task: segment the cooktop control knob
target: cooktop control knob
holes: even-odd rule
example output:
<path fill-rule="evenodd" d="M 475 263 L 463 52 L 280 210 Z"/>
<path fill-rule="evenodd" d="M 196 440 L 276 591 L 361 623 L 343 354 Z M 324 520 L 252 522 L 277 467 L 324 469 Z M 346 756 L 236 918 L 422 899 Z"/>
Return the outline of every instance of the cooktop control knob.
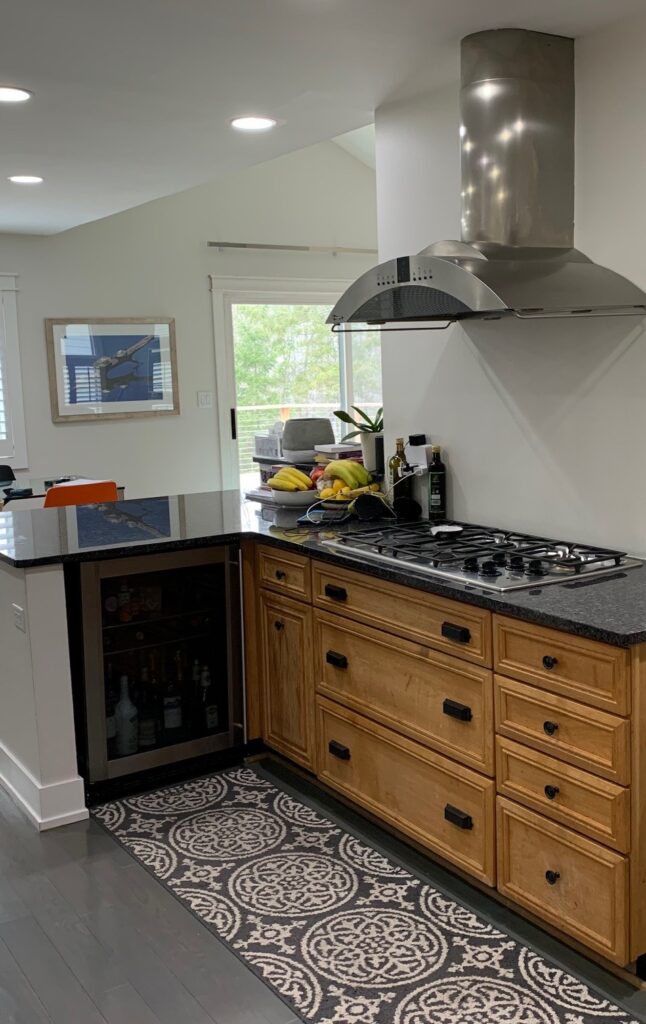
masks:
<path fill-rule="evenodd" d="M 480 574 L 484 576 L 494 576 L 498 575 L 497 566 L 493 560 L 489 560 L 482 563 L 480 569 Z"/>
<path fill-rule="evenodd" d="M 492 561 L 498 566 L 504 566 L 506 562 L 506 556 L 503 551 L 494 553 Z"/>
<path fill-rule="evenodd" d="M 520 573 L 524 572 L 524 559 L 522 555 L 515 554 L 510 556 L 509 563 L 509 568 L 514 572 Z"/>
<path fill-rule="evenodd" d="M 463 566 L 463 571 L 468 572 L 478 572 L 478 558 L 473 556 L 469 556 L 464 559 Z"/>
<path fill-rule="evenodd" d="M 541 576 L 545 575 L 545 570 L 542 563 L 541 559 L 530 559 L 528 566 L 526 571 L 528 575 Z"/>

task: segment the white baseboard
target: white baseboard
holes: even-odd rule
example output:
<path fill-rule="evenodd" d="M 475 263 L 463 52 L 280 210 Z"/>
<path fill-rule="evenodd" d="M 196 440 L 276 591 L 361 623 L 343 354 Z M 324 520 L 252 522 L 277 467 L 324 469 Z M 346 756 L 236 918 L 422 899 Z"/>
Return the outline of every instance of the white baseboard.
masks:
<path fill-rule="evenodd" d="M 65 780 L 43 785 L 0 743 L 0 783 L 37 829 L 42 831 L 88 818 L 88 810 L 85 804 L 83 780 L 78 775 Z"/>

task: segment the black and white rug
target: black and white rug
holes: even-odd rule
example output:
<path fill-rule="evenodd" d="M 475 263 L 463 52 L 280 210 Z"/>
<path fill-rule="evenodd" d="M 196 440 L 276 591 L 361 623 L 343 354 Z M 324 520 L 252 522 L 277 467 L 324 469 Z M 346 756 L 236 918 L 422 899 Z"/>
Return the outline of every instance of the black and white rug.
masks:
<path fill-rule="evenodd" d="M 115 837 L 209 927 L 305 1021 L 314 1024 L 638 1024 L 633 1018 L 578 980 L 420 880 L 326 818 L 271 784 L 250 768 L 239 768 L 165 789 L 104 804 L 92 812 Z"/>

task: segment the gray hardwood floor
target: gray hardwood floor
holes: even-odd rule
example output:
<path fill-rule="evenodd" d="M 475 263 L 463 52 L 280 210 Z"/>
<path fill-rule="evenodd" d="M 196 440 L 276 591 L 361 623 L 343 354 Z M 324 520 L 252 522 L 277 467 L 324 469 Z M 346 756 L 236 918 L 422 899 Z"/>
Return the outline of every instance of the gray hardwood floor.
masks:
<path fill-rule="evenodd" d="M 298 1018 L 203 925 L 96 823 L 89 821 L 38 834 L 0 788 L 0 1024 L 226 1024 L 296 1024 Z M 646 1021 L 646 993 L 615 977 L 424 857 L 282 766 L 266 760 L 255 767 L 271 781 L 336 820 L 377 849 L 574 974 L 627 1009 L 639 1021 Z"/>
<path fill-rule="evenodd" d="M 292 1024 L 297 1018 L 276 996 L 94 822 L 82 822 L 39 835 L 0 789 L 0 1024 L 183 1024 Z"/>

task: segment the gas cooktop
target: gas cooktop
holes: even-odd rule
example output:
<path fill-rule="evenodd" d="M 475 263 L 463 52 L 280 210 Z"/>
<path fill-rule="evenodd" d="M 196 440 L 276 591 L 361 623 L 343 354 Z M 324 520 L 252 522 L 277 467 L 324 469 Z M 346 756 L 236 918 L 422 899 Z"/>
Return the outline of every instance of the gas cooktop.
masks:
<path fill-rule="evenodd" d="M 373 561 L 392 564 L 431 576 L 474 585 L 481 589 L 502 592 L 560 583 L 585 577 L 606 575 L 621 569 L 633 568 L 642 565 L 641 561 L 618 551 L 575 543 L 559 541 L 491 528 L 455 522 L 439 523 L 420 522 L 393 526 L 374 526 L 358 532 L 323 541 L 326 546 Z"/>

